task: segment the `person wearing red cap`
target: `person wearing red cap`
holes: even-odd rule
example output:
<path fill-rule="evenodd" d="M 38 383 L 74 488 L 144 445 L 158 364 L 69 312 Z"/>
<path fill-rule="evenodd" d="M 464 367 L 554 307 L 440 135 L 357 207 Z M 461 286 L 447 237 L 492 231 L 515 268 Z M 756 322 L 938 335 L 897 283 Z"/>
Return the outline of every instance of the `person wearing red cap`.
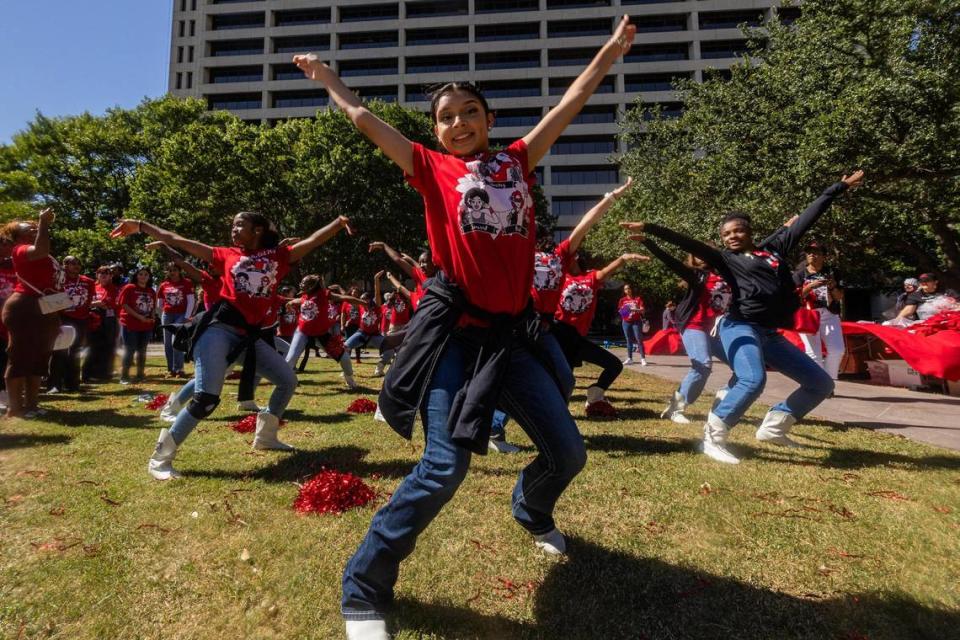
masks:
<path fill-rule="evenodd" d="M 838 377 L 839 369 L 845 350 L 845 345 L 841 325 L 842 302 L 844 293 L 842 280 L 838 271 L 825 262 L 825 246 L 816 240 L 810 240 L 804 247 L 806 264 L 794 273 L 794 282 L 801 290 L 801 298 L 805 300 L 809 298 L 820 317 L 819 332 L 812 334 L 800 334 L 807 355 L 823 368 L 835 381 Z M 825 359 L 822 353 L 825 345 L 827 352 Z"/>
<path fill-rule="evenodd" d="M 919 286 L 913 292 L 908 294 L 904 300 L 902 308 L 897 317 L 912 321 L 923 320 L 939 312 L 938 299 L 945 296 L 939 289 L 939 282 L 937 276 L 932 273 L 923 273 L 917 279 Z"/>

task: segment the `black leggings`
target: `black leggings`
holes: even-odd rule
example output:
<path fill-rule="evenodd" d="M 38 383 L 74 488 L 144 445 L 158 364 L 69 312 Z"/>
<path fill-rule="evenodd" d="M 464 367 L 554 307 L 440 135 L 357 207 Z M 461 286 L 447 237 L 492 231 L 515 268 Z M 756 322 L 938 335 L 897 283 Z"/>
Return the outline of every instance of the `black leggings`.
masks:
<path fill-rule="evenodd" d="M 585 362 L 599 366 L 603 369 L 594 386 L 607 390 L 621 373 L 623 369 L 623 365 L 617 356 L 599 345 L 580 335 L 574 327 L 561 323 L 557 323 L 553 326 L 552 331 L 557 339 L 571 369 L 579 367 Z"/>

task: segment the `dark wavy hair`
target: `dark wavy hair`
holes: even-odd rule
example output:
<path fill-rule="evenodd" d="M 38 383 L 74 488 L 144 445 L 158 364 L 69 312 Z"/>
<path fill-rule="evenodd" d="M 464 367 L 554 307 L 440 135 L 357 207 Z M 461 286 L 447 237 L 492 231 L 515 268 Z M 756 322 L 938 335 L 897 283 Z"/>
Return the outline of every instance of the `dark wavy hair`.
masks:
<path fill-rule="evenodd" d="M 261 248 L 268 249 L 276 248 L 279 244 L 280 240 L 280 235 L 275 225 L 266 217 L 262 213 L 247 211 L 243 211 L 235 215 L 240 218 L 250 222 L 253 227 L 259 227 L 263 229 L 261 240 Z"/>
<path fill-rule="evenodd" d="M 300 287 L 301 294 L 311 295 L 320 289 L 323 284 L 322 280 L 319 275 L 311 274 L 306 276 L 301 280 Z"/>
<path fill-rule="evenodd" d="M 434 122 L 437 122 L 437 114 L 440 99 L 445 95 L 458 91 L 468 93 L 479 101 L 483 109 L 485 114 L 492 113 L 487 101 L 477 86 L 469 82 L 449 82 L 427 90 L 431 100 L 431 115 Z"/>

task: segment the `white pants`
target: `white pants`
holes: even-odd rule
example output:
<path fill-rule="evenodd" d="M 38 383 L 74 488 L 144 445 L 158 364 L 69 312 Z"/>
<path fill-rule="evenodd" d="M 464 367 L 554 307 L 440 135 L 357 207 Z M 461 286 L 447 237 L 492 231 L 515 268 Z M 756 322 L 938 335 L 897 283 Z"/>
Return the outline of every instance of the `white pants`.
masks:
<path fill-rule="evenodd" d="M 812 334 L 800 334 L 808 356 L 820 365 L 832 379 L 837 380 L 841 362 L 845 352 L 845 345 L 843 337 L 840 316 L 831 312 L 826 308 L 819 308 L 820 326 L 818 333 Z M 822 346 L 826 344 L 827 352 L 826 358 L 822 356 Z"/>

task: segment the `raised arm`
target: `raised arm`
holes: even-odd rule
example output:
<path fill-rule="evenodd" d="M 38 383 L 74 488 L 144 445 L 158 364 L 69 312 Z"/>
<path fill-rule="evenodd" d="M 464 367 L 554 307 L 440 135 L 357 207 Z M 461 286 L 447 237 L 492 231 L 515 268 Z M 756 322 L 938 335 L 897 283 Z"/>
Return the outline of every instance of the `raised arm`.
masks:
<path fill-rule="evenodd" d="M 172 247 L 180 249 L 208 263 L 213 262 L 213 251 L 211 247 L 202 243 L 184 238 L 178 234 L 168 231 L 142 220 L 124 219 L 111 232 L 110 237 L 114 238 L 130 236 L 139 233 L 143 233 Z"/>
<path fill-rule="evenodd" d="M 704 243 L 655 223 L 635 222 L 622 222 L 619 226 L 636 233 L 628 237 L 633 240 L 641 241 L 645 239 L 645 234 L 658 237 L 700 258 L 726 278 L 722 272 L 727 270 L 720 251 Z"/>
<path fill-rule="evenodd" d="M 28 247 L 25 253 L 28 260 L 32 261 L 48 257 L 50 254 L 50 243 L 49 230 L 56 217 L 54 211 L 50 208 L 45 208 L 40 213 L 38 218 L 37 231 L 36 237 L 33 245 Z"/>
<path fill-rule="evenodd" d="M 840 181 L 826 188 L 823 193 L 802 212 L 794 223 L 784 229 L 783 227 L 768 238 L 758 243 L 757 247 L 769 247 L 781 253 L 785 253 L 796 247 L 804 233 L 827 211 L 834 199 L 848 189 L 856 189 L 863 183 L 864 173 L 861 169 L 850 175 L 844 175 Z"/>
<path fill-rule="evenodd" d="M 646 262 L 650 260 L 650 257 L 634 253 L 626 253 L 616 259 L 603 268 L 597 271 L 596 275 L 598 282 L 602 282 L 606 280 L 614 274 L 623 268 L 629 263 L 634 262 Z"/>
<path fill-rule="evenodd" d="M 356 127 L 372 142 L 379 148 L 408 175 L 413 175 L 413 145 L 406 137 L 390 125 L 377 117 L 364 106 L 361 101 L 342 81 L 332 69 L 314 53 L 294 55 L 293 61 L 309 79 L 319 82 L 325 86 L 330 96 L 340 109 L 344 111 Z"/>
<path fill-rule="evenodd" d="M 408 256 L 397 251 L 385 242 L 375 241 L 370 243 L 368 249 L 370 253 L 381 250 L 385 252 L 390 260 L 392 261 L 411 278 L 413 277 L 413 265 L 408 261 Z"/>
<path fill-rule="evenodd" d="M 569 250 L 571 255 L 577 252 L 588 232 L 602 217 L 632 184 L 632 177 L 628 177 L 627 181 L 622 185 L 613 191 L 608 193 L 592 208 L 583 216 L 574 229 L 569 238 Z"/>
<path fill-rule="evenodd" d="M 343 229 L 346 229 L 349 235 L 353 235 L 353 230 L 350 226 L 349 219 L 345 216 L 339 216 L 338 218 L 316 231 L 308 237 L 292 245 L 290 249 L 290 262 L 294 263 L 299 261 L 311 252 L 326 242 L 333 237 Z"/>
<path fill-rule="evenodd" d="M 382 297 L 381 280 L 384 275 L 385 271 L 380 271 L 375 275 L 374 286 L 374 300 L 378 308 L 383 305 Z"/>
<path fill-rule="evenodd" d="M 411 292 L 391 273 L 387 271 L 386 276 L 391 283 L 399 293 L 409 300 L 411 297 Z"/>
<path fill-rule="evenodd" d="M 203 281 L 203 274 L 199 269 L 185 260 L 182 254 L 173 249 L 161 241 L 154 241 L 144 246 L 149 250 L 158 250 L 162 252 L 166 258 L 173 262 L 182 270 L 183 274 L 194 281 L 199 283 Z"/>
<path fill-rule="evenodd" d="M 697 275 L 695 271 L 657 245 L 657 244 L 648 238 L 643 237 L 640 241 L 647 249 L 650 253 L 656 257 L 685 281 L 686 281 L 690 288 L 696 287 L 698 282 Z"/>
<path fill-rule="evenodd" d="M 630 23 L 629 15 L 624 15 L 610 40 L 600 49 L 591 62 L 567 90 L 557 106 L 553 108 L 523 140 L 527 146 L 528 165 L 532 170 L 548 152 L 553 144 L 579 112 L 604 78 L 616 59 L 628 52 L 633 42 L 636 32 L 636 27 Z"/>
<path fill-rule="evenodd" d="M 348 302 L 355 305 L 360 305 L 364 304 L 362 300 L 356 297 L 346 294 L 340 294 L 332 292 L 329 292 L 329 298 L 334 301 L 339 302 Z M 340 313 L 343 315 L 343 312 Z"/>

